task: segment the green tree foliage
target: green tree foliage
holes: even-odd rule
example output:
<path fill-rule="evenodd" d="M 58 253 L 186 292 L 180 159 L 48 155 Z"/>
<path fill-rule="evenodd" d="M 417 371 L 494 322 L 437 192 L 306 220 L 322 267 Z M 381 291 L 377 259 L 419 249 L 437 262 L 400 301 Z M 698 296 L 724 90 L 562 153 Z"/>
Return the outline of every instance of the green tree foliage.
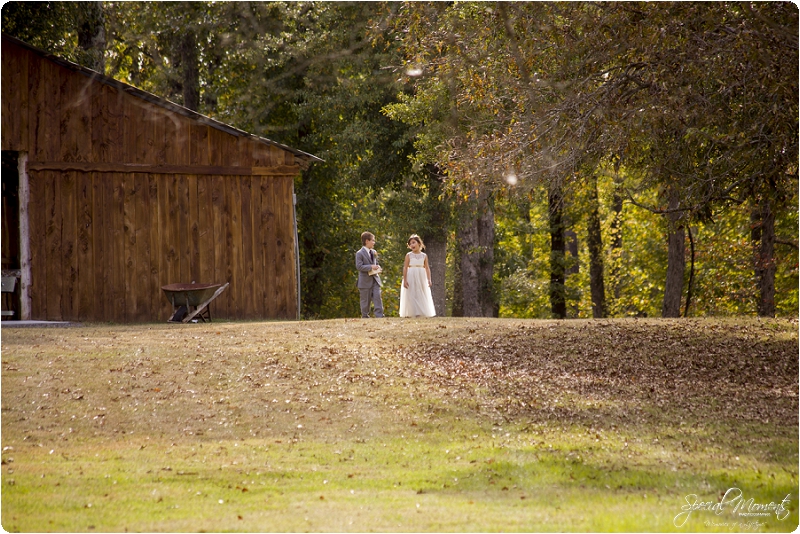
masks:
<path fill-rule="evenodd" d="M 549 191 L 569 191 L 575 182 L 583 189 L 591 173 L 582 172 L 611 156 L 626 168 L 624 187 L 629 204 L 669 216 L 671 225 L 655 225 L 663 234 L 684 235 L 685 226 L 722 218 L 732 206 L 746 202 L 769 205 L 770 217 L 786 218 L 790 212 L 777 213 L 778 206 L 793 206 L 790 193 L 797 185 L 797 9 L 787 4 L 646 4 L 466 3 L 409 6 L 405 22 L 409 38 L 407 60 L 431 72 L 417 84 L 415 100 L 423 103 L 444 90 L 458 112 L 458 127 L 444 134 L 433 123 L 417 143 L 430 145 L 423 150 L 449 165 L 452 181 L 466 181 L 484 188 L 497 188 L 509 167 L 521 181 L 520 193 L 546 181 Z M 636 288 L 643 299 L 677 294 L 679 306 L 684 275 L 681 268 L 666 287 L 652 278 Z M 555 276 L 562 253 L 551 251 L 552 286 L 562 284 Z M 685 244 L 679 240 L 672 249 L 683 262 Z M 637 272 L 617 267 L 616 279 Z M 769 265 L 774 259 L 761 253 L 760 262 Z M 626 237 L 622 243 L 641 245 Z M 425 111 L 425 105 L 406 107 Z M 664 250 L 656 238 L 654 247 Z"/>
<path fill-rule="evenodd" d="M 406 238 L 414 232 L 442 251 L 451 309 L 463 312 L 465 271 L 482 272 L 476 283 L 488 297 L 479 313 L 550 318 L 554 295 L 564 300 L 562 315 L 589 318 L 597 304 L 597 267 L 602 264 L 602 294 L 608 316 L 655 316 L 661 314 L 665 294 L 677 288 L 681 313 L 685 307 L 688 267 L 667 286 L 667 235 L 679 228 L 694 241 L 694 273 L 689 315 L 798 314 L 797 220 L 798 80 L 797 8 L 790 3 L 372 2 L 6 2 L 2 10 L 3 31 L 240 128 L 323 157 L 296 181 L 304 315 L 310 318 L 358 315 L 353 258 L 362 230 L 375 232 L 387 282 L 383 292 L 389 313 L 396 309 Z M 686 244 L 673 248 L 691 263 L 691 252 Z"/>
<path fill-rule="evenodd" d="M 358 297 L 355 287 L 354 254 L 360 246 L 360 232 L 367 230 L 376 234 L 380 260 L 384 267 L 384 300 L 388 313 L 396 311 L 404 248 L 402 235 L 423 222 L 413 217 L 419 207 L 417 201 L 425 195 L 409 178 L 411 139 L 403 125 L 384 116 L 379 110 L 394 100 L 403 83 L 389 67 L 396 62 L 395 43 L 384 33 L 383 18 L 391 16 L 392 7 L 379 4 L 353 3 L 349 4 L 318 4 L 325 11 L 326 31 L 308 52 L 309 65 L 300 99 L 295 106 L 304 135 L 301 146 L 325 159 L 325 163 L 316 165 L 302 177 L 298 186 L 300 230 L 302 243 L 304 302 L 306 315 L 316 317 L 358 315 Z"/>
<path fill-rule="evenodd" d="M 285 119 L 290 102 L 285 96 L 293 94 L 294 72 L 288 67 L 298 40 L 293 27 L 294 17 L 308 7 L 304 4 L 233 2 L 121 2 L 107 4 L 110 33 L 113 38 L 109 51 L 109 74 L 200 112 L 240 126 L 260 134 L 273 133 L 272 128 L 282 130 L 279 123 Z M 262 117 L 266 114 L 275 114 L 271 127 Z"/>
<path fill-rule="evenodd" d="M 106 49 L 104 10 L 101 2 L 88 1 L 66 2 L 62 1 L 40 2 L 11 1 L 3 3 L 2 12 L 2 31 L 32 45 L 103 73 L 104 67 L 104 54 Z"/>

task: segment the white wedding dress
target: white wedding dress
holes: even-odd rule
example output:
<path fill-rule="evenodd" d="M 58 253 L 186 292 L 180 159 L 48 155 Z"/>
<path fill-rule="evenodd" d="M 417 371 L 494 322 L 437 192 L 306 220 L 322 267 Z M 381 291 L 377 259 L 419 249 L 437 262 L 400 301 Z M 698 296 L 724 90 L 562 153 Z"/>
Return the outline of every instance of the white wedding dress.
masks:
<path fill-rule="evenodd" d="M 405 289 L 405 285 L 401 283 L 400 300 L 399 313 L 400 317 L 432 317 L 436 315 L 430 288 L 428 284 L 427 272 L 424 267 L 426 256 L 424 253 L 415 254 L 410 251 L 407 255 L 409 258 L 409 266 L 407 270 L 406 277 L 409 287 Z"/>

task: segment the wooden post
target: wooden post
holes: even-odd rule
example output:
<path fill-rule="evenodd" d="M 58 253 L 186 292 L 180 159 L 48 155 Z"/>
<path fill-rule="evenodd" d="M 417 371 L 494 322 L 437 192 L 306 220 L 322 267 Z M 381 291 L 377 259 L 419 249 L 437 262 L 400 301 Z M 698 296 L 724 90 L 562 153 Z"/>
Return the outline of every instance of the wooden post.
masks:
<path fill-rule="evenodd" d="M 29 290 L 31 283 L 31 264 L 29 214 L 30 188 L 27 167 L 28 156 L 27 152 L 20 152 L 18 157 L 19 193 L 19 221 L 20 243 L 20 320 L 31 320 L 31 301 Z"/>
<path fill-rule="evenodd" d="M 296 280 L 297 284 L 296 291 L 296 318 L 299 322 L 301 318 L 301 288 L 299 248 L 299 240 L 296 210 L 297 197 L 294 188 L 294 182 L 292 182 L 292 211 L 294 235 L 295 255 L 296 263 L 295 267 L 296 271 Z"/>

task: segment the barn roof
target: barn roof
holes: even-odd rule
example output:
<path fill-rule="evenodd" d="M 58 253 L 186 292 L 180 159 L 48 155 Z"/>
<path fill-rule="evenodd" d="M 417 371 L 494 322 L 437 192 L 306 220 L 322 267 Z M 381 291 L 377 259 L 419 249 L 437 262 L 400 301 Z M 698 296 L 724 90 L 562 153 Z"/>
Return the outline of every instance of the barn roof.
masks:
<path fill-rule="evenodd" d="M 200 123 L 238 137 L 250 138 L 262 143 L 280 148 L 293 154 L 301 161 L 303 169 L 313 162 L 320 162 L 325 160 L 311 154 L 260 136 L 249 133 L 196 112 L 151 93 L 115 79 L 83 66 L 46 52 L 11 36 L 2 33 L 2 40 L 15 44 L 66 68 L 77 72 L 95 81 L 115 88 L 128 94 Z"/>

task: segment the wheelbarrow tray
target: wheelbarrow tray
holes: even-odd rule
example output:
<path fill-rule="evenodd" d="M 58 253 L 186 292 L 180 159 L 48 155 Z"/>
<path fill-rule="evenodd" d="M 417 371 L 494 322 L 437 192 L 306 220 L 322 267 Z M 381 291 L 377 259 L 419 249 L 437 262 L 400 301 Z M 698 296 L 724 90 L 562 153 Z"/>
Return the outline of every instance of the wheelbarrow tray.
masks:
<path fill-rule="evenodd" d="M 198 284 L 176 283 L 161 287 L 168 301 L 175 306 L 198 306 L 210 298 L 222 284 Z"/>
<path fill-rule="evenodd" d="M 169 322 L 178 322 L 175 318 L 181 307 L 185 307 L 187 314 L 179 321 L 184 323 L 188 322 L 198 315 L 205 323 L 204 312 L 210 322 L 210 313 L 207 308 L 210 303 L 228 287 L 229 283 L 222 284 L 192 283 L 174 283 L 161 287 L 166 297 L 173 307 L 173 315 L 170 317 Z"/>

